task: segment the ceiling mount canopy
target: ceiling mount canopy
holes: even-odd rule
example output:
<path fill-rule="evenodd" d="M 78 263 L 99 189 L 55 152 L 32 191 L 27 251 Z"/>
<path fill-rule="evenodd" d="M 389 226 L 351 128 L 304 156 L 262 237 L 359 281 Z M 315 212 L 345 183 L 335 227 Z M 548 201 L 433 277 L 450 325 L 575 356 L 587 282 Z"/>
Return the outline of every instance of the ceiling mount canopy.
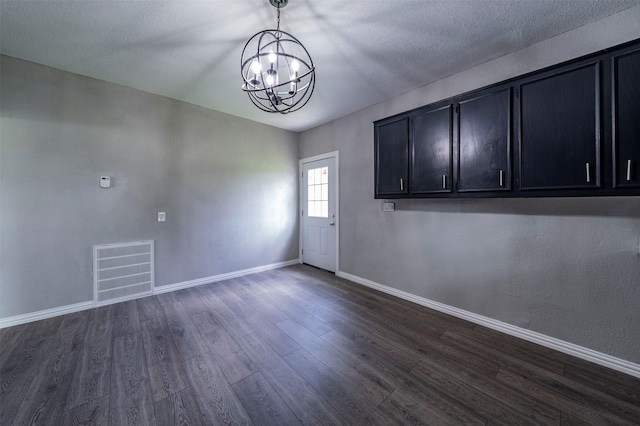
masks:
<path fill-rule="evenodd" d="M 288 0 L 269 0 L 271 5 L 277 8 L 283 8 L 288 4 Z"/>
<path fill-rule="evenodd" d="M 241 72 L 243 79 L 242 88 L 257 107 L 266 112 L 286 114 L 302 108 L 309 100 L 313 92 L 315 84 L 315 67 L 307 50 L 301 42 L 292 35 L 280 29 L 280 9 L 288 5 L 288 0 L 268 0 L 277 10 L 277 28 L 260 31 L 250 38 L 243 50 L 241 58 Z"/>

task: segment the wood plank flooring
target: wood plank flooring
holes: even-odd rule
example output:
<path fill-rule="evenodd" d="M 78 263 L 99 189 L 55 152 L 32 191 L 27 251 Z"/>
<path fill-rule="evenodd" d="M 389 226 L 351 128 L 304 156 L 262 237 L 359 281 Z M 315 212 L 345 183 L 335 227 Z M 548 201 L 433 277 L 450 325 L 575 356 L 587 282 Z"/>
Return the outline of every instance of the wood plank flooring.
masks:
<path fill-rule="evenodd" d="M 103 307 L 0 330 L 0 425 L 296 425 L 301 424 L 352 425 L 494 425 L 636 425 L 640 424 L 640 380 L 636 378 L 368 289 L 308 266 L 299 265 Z"/>

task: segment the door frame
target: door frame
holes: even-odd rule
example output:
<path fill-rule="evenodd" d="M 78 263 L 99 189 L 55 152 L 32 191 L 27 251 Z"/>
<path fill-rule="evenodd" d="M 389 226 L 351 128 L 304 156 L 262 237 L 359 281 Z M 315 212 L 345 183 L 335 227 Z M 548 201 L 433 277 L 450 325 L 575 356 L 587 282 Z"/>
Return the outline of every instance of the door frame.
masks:
<path fill-rule="evenodd" d="M 306 207 L 303 208 L 303 180 L 302 173 L 304 164 L 325 159 L 333 158 L 335 163 L 335 222 L 336 242 L 335 253 L 336 257 L 335 262 L 335 274 L 337 275 L 340 270 L 339 267 L 340 227 L 339 180 L 339 151 L 334 151 L 305 158 L 299 160 L 299 169 L 298 173 L 299 181 L 299 201 L 298 205 L 299 231 L 299 263 L 303 264 L 303 257 L 302 253 L 303 247 L 303 231 L 302 212 Z"/>

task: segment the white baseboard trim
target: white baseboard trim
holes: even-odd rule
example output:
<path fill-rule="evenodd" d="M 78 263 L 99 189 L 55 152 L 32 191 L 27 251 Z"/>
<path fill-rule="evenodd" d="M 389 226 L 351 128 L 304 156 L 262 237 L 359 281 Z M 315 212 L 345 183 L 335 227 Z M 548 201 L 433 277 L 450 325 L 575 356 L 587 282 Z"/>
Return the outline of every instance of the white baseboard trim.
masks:
<path fill-rule="evenodd" d="M 154 288 L 153 293 L 150 293 L 126 299 L 120 299 L 112 301 L 96 303 L 93 301 L 88 301 L 44 310 L 0 319 L 0 329 L 54 317 L 123 301 L 130 300 L 151 295 L 165 293 L 199 285 L 215 282 L 238 277 L 251 274 L 298 264 L 300 263 L 300 259 L 296 259 L 288 261 L 281 262 L 213 276 Z"/>
<path fill-rule="evenodd" d="M 206 277 L 163 286 L 155 288 L 153 294 L 160 294 L 175 291 L 181 289 L 197 286 L 239 277 L 252 274 L 299 264 L 299 259 L 295 259 L 288 261 L 280 262 L 242 270 Z"/>
<path fill-rule="evenodd" d="M 0 329 L 13 326 L 36 321 L 85 310 L 94 307 L 94 301 L 88 301 L 44 310 L 31 313 L 23 314 L 5 318 L 0 320 Z"/>
<path fill-rule="evenodd" d="M 587 348 L 555 338 L 480 315 L 428 299 L 369 280 L 346 272 L 338 271 L 335 275 L 345 279 L 415 303 L 481 325 L 567 354 L 640 378 L 640 365 Z"/>

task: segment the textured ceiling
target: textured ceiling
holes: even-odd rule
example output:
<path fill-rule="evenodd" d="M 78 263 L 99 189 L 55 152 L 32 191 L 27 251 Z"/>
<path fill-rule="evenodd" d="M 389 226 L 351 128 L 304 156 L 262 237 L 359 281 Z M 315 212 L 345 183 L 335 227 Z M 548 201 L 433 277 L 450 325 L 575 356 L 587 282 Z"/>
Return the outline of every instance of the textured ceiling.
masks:
<path fill-rule="evenodd" d="M 640 4 L 639 0 L 292 0 L 282 11 L 282 29 L 293 34 L 307 47 L 317 67 L 317 82 L 313 97 L 303 109 L 285 116 L 259 111 L 241 90 L 240 57 L 245 41 L 259 30 L 275 27 L 276 11 L 267 0 L 184 0 L 164 1 L 82 0 L 68 1 L 0 0 L 0 47 L 3 54 L 166 96 L 293 131 L 302 131 L 366 107 L 393 96 L 509 53 L 577 27 Z"/>

